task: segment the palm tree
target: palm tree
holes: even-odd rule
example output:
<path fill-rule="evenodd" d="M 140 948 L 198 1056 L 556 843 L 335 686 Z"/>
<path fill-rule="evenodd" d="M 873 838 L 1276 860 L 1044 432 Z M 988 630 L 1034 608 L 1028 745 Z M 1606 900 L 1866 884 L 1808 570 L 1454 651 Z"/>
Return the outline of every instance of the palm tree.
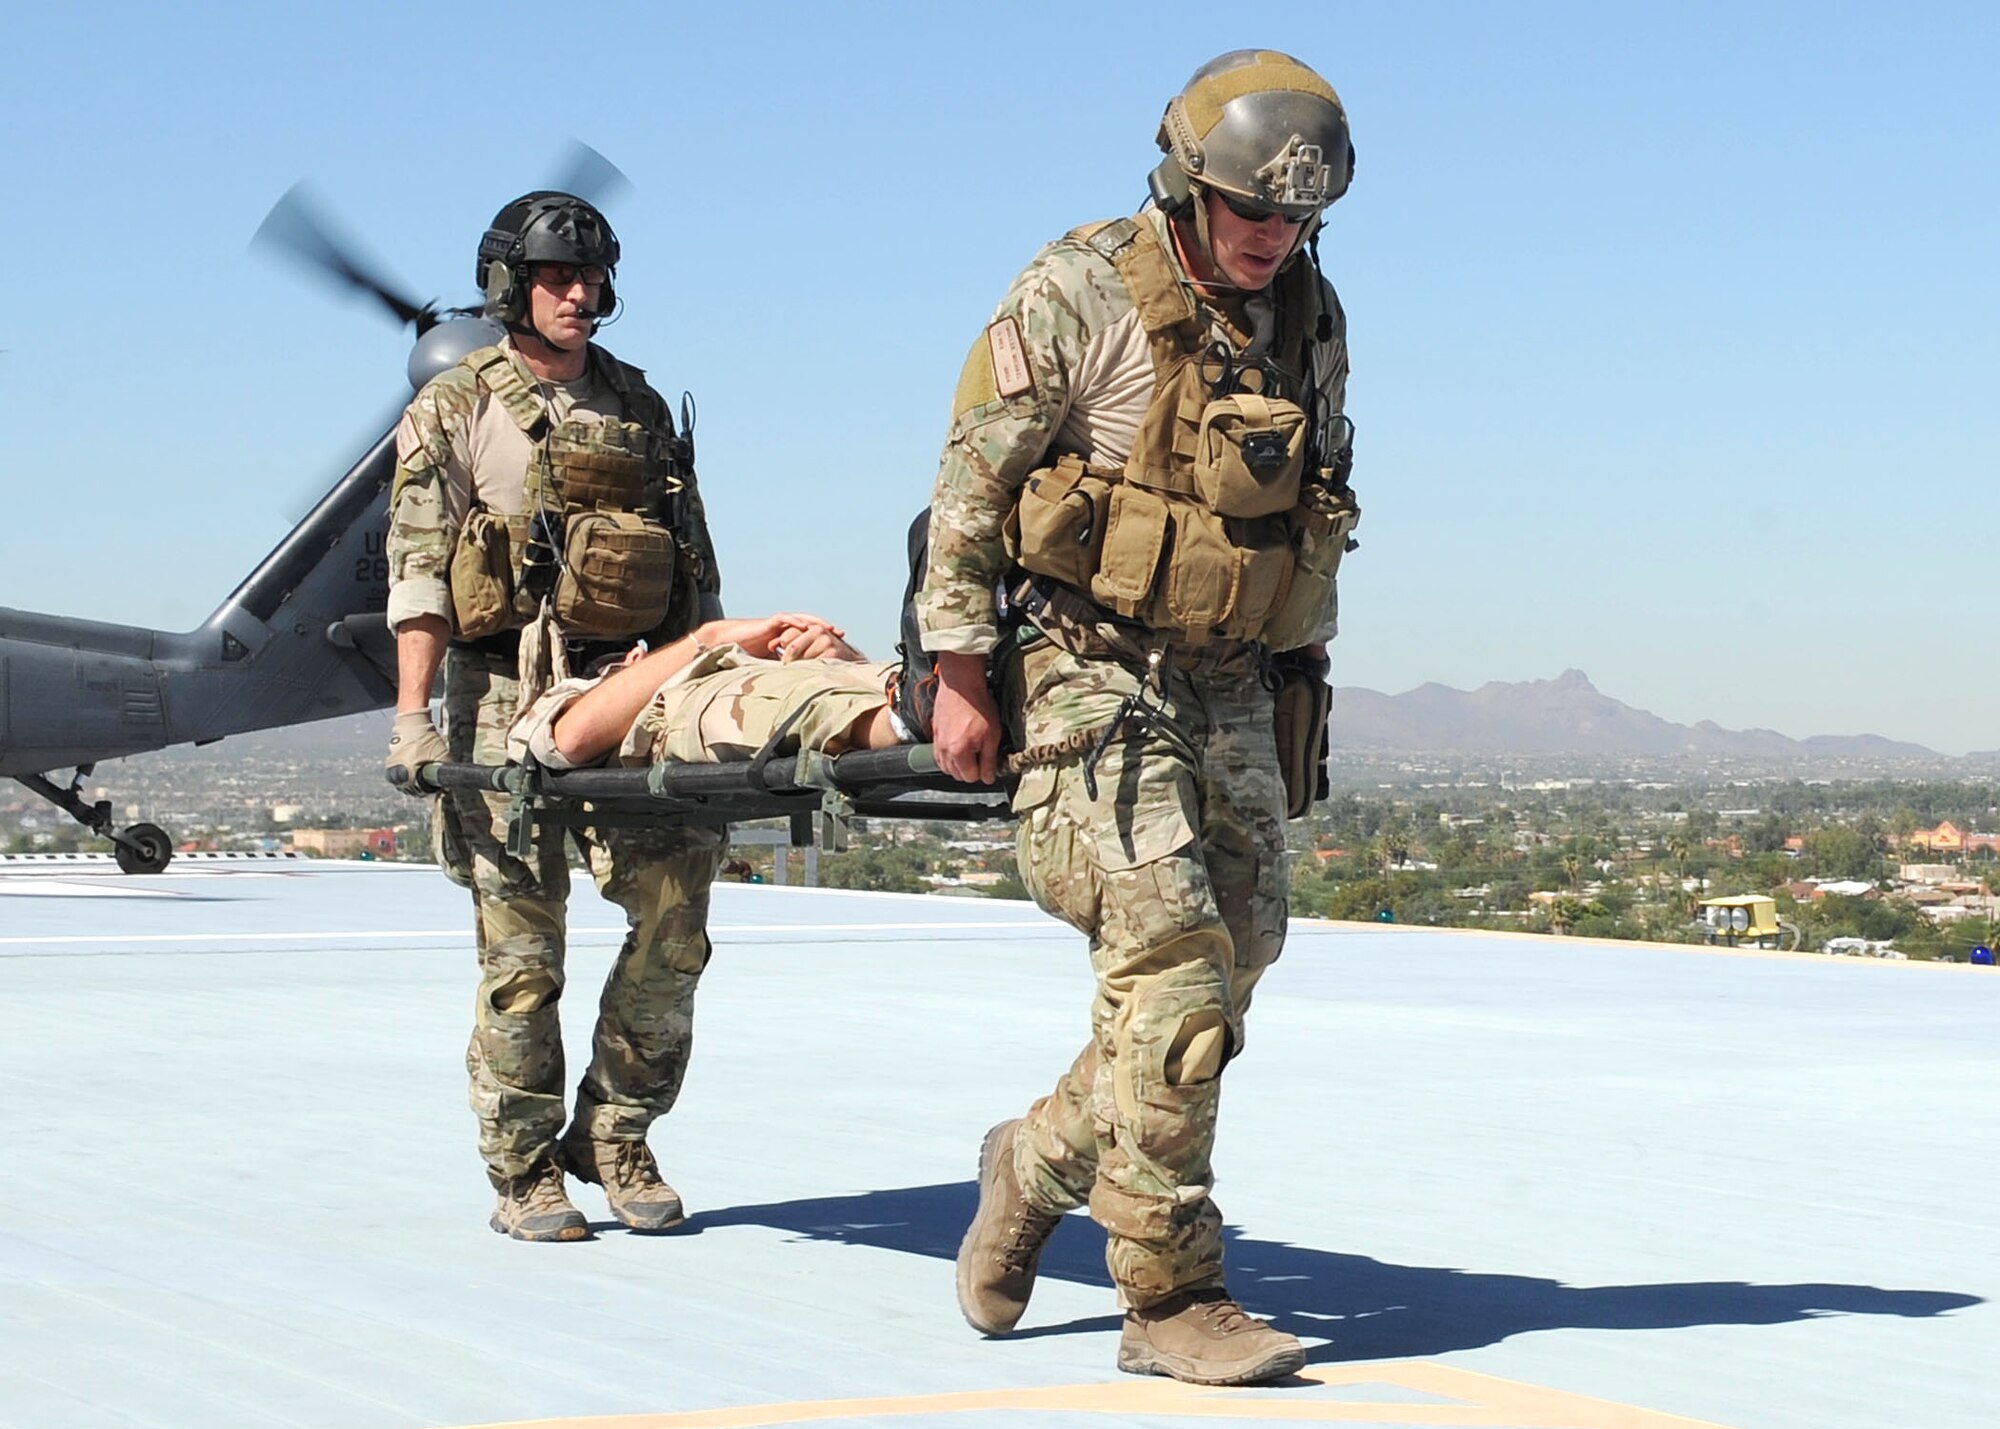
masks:
<path fill-rule="evenodd" d="M 1688 835 L 1677 833 L 1667 838 L 1666 847 L 1669 854 L 1674 860 L 1676 868 L 1676 894 L 1685 893 L 1686 864 L 1693 847 Z"/>
<path fill-rule="evenodd" d="M 1578 897 L 1564 896 L 1555 900 L 1550 906 L 1551 932 L 1559 936 L 1568 936 L 1578 922 L 1589 912 L 1589 906 Z"/>

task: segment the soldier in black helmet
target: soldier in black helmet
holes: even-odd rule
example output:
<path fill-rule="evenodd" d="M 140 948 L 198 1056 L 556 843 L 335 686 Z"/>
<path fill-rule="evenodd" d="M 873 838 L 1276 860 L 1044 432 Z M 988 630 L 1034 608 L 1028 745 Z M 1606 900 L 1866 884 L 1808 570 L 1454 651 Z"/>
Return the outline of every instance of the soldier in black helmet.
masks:
<path fill-rule="evenodd" d="M 400 688 L 388 766 L 413 771 L 427 761 L 501 762 L 515 715 L 543 689 L 606 653 L 675 639 L 720 612 L 718 572 L 693 471 L 692 444 L 643 375 L 590 341 L 614 310 L 619 243 L 602 212 L 569 193 L 537 191 L 504 206 L 478 246 L 477 275 L 488 315 L 506 326 L 505 340 L 472 353 L 421 388 L 399 426 L 389 534 L 389 620 L 397 640 Z M 630 928 L 604 987 L 588 1063 L 568 1115 L 558 1009 L 563 990 L 568 859 L 564 831 L 543 827 L 525 851 L 508 849 L 505 797 L 457 792 L 435 797 L 434 829 L 440 865 L 472 893 L 481 977 L 467 1065 L 481 1151 L 498 1196 L 491 1227 L 523 1241 L 584 1239 L 589 1225 L 565 1194 L 564 1172 L 602 1186 L 614 1217 L 635 1230 L 667 1230 L 685 1217 L 645 1143 L 649 1125 L 673 1106 L 689 1058 L 694 989 L 711 950 L 705 929 L 710 886 L 723 855 L 724 833 L 708 829 L 583 829 L 569 832 L 602 894 L 624 908 Z M 444 732 L 434 726 L 427 701 L 442 665 Z"/>

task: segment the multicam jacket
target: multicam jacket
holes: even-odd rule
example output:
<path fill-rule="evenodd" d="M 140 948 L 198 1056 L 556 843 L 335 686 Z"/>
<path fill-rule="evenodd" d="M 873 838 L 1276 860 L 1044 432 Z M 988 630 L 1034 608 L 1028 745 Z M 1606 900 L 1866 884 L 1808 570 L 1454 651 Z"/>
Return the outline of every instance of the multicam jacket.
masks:
<path fill-rule="evenodd" d="M 1117 468 L 1126 461 L 1155 389 L 1154 364 L 1136 306 L 1112 261 L 1072 234 L 1045 247 L 1015 281 L 969 355 L 955 396 L 953 418 L 933 494 L 928 578 L 917 599 L 925 649 L 984 654 L 1000 640 L 993 590 L 1009 568 L 1001 533 L 1027 475 L 1069 453 L 1100 467 Z M 1313 367 L 1327 418 L 1343 412 L 1348 368 L 1345 328 L 1337 299 L 1328 287 L 1325 306 L 1335 322 L 1332 341 L 1318 346 Z M 1216 335 L 1244 356 L 1258 356 L 1259 335 L 1269 329 L 1270 299 L 1256 294 L 1228 313 L 1194 295 L 1212 317 Z M 1137 216 L 1173 248 L 1166 217 L 1150 206 Z M 1317 638 L 1333 634 L 1332 603 Z"/>
<path fill-rule="evenodd" d="M 468 368 L 458 365 L 429 382 L 408 406 L 396 431 L 397 457 L 386 546 L 390 586 L 387 619 L 392 630 L 419 615 L 453 616 L 447 576 L 460 527 L 475 501 L 504 516 L 523 510 L 531 445 L 520 427 Z M 585 377 L 569 383 L 541 383 L 528 372 L 509 340 L 500 344 L 526 379 L 548 394 L 551 419 L 598 417 L 641 421 L 627 410 L 607 365 L 619 361 L 593 345 Z M 710 596 L 720 593 L 719 575 L 700 494 L 691 473 L 686 477 L 680 539 L 698 558 L 700 591 Z M 665 411 L 664 401 L 645 384 L 641 370 L 620 363 L 620 380 Z"/>

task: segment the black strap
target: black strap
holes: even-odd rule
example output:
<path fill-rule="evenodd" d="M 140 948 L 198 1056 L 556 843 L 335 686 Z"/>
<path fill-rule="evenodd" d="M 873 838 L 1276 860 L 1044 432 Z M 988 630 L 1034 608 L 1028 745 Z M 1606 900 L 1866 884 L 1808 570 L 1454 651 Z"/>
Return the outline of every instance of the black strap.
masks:
<path fill-rule="evenodd" d="M 450 648 L 497 660 L 518 661 L 521 630 L 513 627 L 475 640 L 454 639 L 449 642 Z M 632 648 L 632 641 L 568 639 L 564 642 L 572 671 L 586 670 L 592 664 L 608 656 L 622 656 Z"/>

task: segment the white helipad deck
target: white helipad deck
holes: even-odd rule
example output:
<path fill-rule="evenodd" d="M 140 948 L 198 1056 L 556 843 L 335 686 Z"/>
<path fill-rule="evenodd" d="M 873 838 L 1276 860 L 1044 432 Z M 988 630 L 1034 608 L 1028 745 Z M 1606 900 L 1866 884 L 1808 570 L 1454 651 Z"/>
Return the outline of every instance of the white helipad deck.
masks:
<path fill-rule="evenodd" d="M 1263 1391 L 1205 1391 L 1115 1373 L 1116 1317 L 1093 1226 L 1074 1216 L 1056 1237 L 1022 1335 L 983 1342 L 956 1315 L 950 1258 L 971 1207 L 973 1157 L 982 1130 L 1047 1088 L 1084 1037 L 1088 979 L 1078 941 L 1028 905 L 723 886 L 693 1065 L 680 1107 L 652 1140 L 695 1216 L 686 1233 L 530 1247 L 493 1235 L 462 1080 L 473 983 L 466 897 L 431 870 L 375 864 L 181 865 L 156 878 L 123 878 L 106 864 L 9 867 L 0 883 L 0 1425 L 46 1429 L 556 1425 L 628 1429 L 819 1422 L 1034 1426 L 1229 1422 L 1638 1429 L 1705 1423 L 1739 1429 L 1989 1429 L 2000 1412 L 2000 1235 L 1995 1228 L 2000 973 L 1303 923 L 1259 996 L 1246 1055 L 1229 1072 L 1217 1166 L 1238 1298 L 1314 1345 L 1307 1376 Z M 578 1047 L 615 931 L 614 911 L 579 892 L 568 1014 Z"/>

